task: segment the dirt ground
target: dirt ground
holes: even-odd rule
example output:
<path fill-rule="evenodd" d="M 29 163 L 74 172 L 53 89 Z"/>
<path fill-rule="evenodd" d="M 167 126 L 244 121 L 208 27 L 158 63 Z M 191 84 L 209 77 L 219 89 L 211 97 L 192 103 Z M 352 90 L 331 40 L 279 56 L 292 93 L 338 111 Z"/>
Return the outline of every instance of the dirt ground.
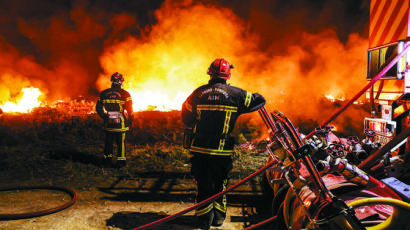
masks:
<path fill-rule="evenodd" d="M 194 181 L 190 179 L 172 178 L 171 176 L 154 178 L 150 177 L 130 178 L 120 176 L 95 187 L 83 187 L 71 188 L 78 193 L 78 200 L 73 206 L 58 212 L 43 216 L 24 219 L 0 221 L 0 229 L 14 230 L 21 229 L 53 229 L 57 230 L 76 229 L 133 229 L 174 214 L 194 205 L 195 193 Z M 243 229 L 259 222 L 270 216 L 266 208 L 270 203 L 263 194 L 258 180 L 252 180 L 227 194 L 228 206 L 228 211 L 226 220 L 222 226 L 216 229 Z M 54 190 L 37 189 L 33 190 L 13 190 L 0 192 L 0 214 L 15 214 L 39 211 L 53 208 L 64 204 L 71 200 L 71 196 L 65 192 Z M 194 210 L 180 217 L 152 229 L 196 229 Z M 231 180 L 230 185 L 234 185 L 237 181 Z"/>

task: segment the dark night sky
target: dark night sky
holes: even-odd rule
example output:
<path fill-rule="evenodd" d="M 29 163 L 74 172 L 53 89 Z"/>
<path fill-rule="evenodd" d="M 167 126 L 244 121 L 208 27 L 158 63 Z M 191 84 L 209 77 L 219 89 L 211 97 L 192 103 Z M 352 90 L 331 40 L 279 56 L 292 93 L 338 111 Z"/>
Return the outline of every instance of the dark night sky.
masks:
<path fill-rule="evenodd" d="M 85 1 L 37 0 L 33 1 L 25 0 L 6 1 L 2 0 L 0 4 L 0 33 L 2 38 L 22 53 L 34 55 L 39 62 L 46 62 L 53 53 L 44 49 L 48 48 L 42 46 L 39 41 L 32 41 L 26 31 L 22 30 L 22 23 L 45 35 L 51 32 L 49 28 L 52 20 L 59 20 L 66 29 L 75 32 L 78 21 L 70 17 L 70 11 L 79 7 L 84 10 L 84 17 L 91 17 L 97 23 L 104 26 L 105 30 L 98 38 L 93 40 L 93 45 L 102 49 L 104 41 L 113 36 L 118 39 L 125 34 L 139 35 L 141 29 L 157 22 L 152 12 L 161 7 L 163 0 L 137 1 L 128 1 L 124 0 L 112 1 Z M 219 1 L 209 0 L 202 0 L 203 4 L 217 5 L 232 9 L 234 13 L 248 22 L 250 31 L 265 35 L 266 44 L 285 38 L 290 34 L 297 36 L 299 31 L 304 31 L 315 33 L 324 28 L 334 28 L 341 41 L 346 41 L 348 35 L 352 33 L 360 33 L 363 37 L 368 37 L 368 28 L 370 0 L 261 0 L 257 1 L 247 0 L 240 1 L 232 0 Z M 110 21 L 115 14 L 125 14 L 135 17 L 135 27 L 124 28 L 120 33 L 113 35 Z M 78 36 L 81 36 L 83 31 L 77 31 Z M 58 36 L 67 36 L 63 33 Z"/>

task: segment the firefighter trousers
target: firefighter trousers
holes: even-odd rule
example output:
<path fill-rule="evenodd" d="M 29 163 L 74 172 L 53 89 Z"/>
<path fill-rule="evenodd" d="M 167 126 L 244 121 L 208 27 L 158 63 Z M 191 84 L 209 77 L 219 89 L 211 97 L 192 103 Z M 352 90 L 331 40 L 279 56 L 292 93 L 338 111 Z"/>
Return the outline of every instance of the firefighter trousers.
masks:
<path fill-rule="evenodd" d="M 232 161 L 231 156 L 214 156 L 206 154 L 195 153 L 193 152 L 194 155 L 191 159 L 192 166 L 191 168 L 191 172 L 195 179 L 197 187 L 196 202 L 198 203 L 226 189 L 228 182 L 228 175 L 232 168 Z M 227 204 L 226 196 L 225 195 L 212 202 L 198 208 L 195 214 L 198 219 L 198 224 L 203 227 L 216 226 L 221 226 L 226 216 Z"/>
<path fill-rule="evenodd" d="M 105 143 L 104 158 L 107 159 L 111 159 L 113 156 L 114 142 L 114 140 L 117 145 L 117 161 L 126 161 L 125 146 L 125 132 L 115 132 L 105 131 Z"/>

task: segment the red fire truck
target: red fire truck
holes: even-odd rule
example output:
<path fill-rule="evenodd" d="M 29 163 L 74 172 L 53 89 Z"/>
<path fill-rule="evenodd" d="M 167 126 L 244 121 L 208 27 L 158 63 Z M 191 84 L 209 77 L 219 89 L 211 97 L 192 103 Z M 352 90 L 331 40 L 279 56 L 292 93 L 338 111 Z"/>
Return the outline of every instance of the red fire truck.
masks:
<path fill-rule="evenodd" d="M 365 229 L 370 226 L 374 229 L 410 229 L 410 222 L 403 220 L 410 215 L 410 188 L 406 180 L 410 170 L 409 138 L 410 134 L 409 114 L 410 105 L 410 54 L 410 16 L 409 0 L 371 0 L 367 78 L 368 84 L 353 98 L 327 121 L 306 136 L 301 135 L 285 115 L 277 111 L 270 113 L 263 107 L 259 111 L 270 136 L 266 150 L 269 154 L 266 166 L 272 166 L 266 172 L 263 178 L 273 194 L 272 212 L 275 229 Z M 364 138 L 361 142 L 357 137 L 337 142 L 342 138 L 333 138 L 332 127 L 327 125 L 365 92 L 372 105 L 371 114 L 364 119 Z M 393 207 L 389 210 L 386 206 Z"/>
<path fill-rule="evenodd" d="M 384 67 L 385 69 L 385 74 L 381 75 L 379 80 L 372 86 L 366 94 L 366 98 L 369 99 L 372 105 L 372 112 L 370 117 L 364 119 L 364 130 L 367 135 L 369 140 L 373 138 L 372 142 L 379 143 L 384 146 L 390 142 L 409 127 L 410 91 L 410 69 L 408 69 L 410 59 L 410 55 L 403 49 L 410 44 L 408 40 L 410 36 L 409 5 L 409 0 L 403 0 L 394 1 L 386 0 L 372 0 L 370 11 L 369 40 L 367 76 L 367 80 L 371 81 Z M 372 165 L 374 171 L 381 168 L 388 176 L 397 177 L 405 177 L 410 171 L 410 160 L 407 153 L 407 138 L 404 134 L 401 139 L 387 146 L 390 148 L 377 155 L 382 159 L 376 165 Z M 371 162 L 368 162 L 367 168 L 371 167 Z M 389 64 L 390 69 L 385 67 Z M 393 63 L 392 59 L 396 59 Z"/>

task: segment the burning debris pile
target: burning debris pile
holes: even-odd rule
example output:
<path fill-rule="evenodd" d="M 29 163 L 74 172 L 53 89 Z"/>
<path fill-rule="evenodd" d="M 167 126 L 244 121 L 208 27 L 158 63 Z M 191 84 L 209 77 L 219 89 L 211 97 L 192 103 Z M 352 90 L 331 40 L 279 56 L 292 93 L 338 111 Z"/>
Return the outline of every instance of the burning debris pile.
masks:
<path fill-rule="evenodd" d="M 58 122 L 69 120 L 75 118 L 86 118 L 95 115 L 95 101 L 87 99 L 80 97 L 67 101 L 58 101 L 51 105 L 47 105 L 39 104 L 39 106 L 33 107 L 31 103 L 28 103 L 28 106 L 24 107 L 24 103 L 20 102 L 15 104 L 7 103 L 4 105 L 3 114 L 11 115 L 32 116 L 39 120 Z"/>
<path fill-rule="evenodd" d="M 63 101 L 60 101 L 55 104 L 55 109 L 60 112 L 71 116 L 78 117 L 82 117 L 95 114 L 95 100 L 89 100 L 82 97 L 79 97 L 74 99 L 67 102 Z"/>

